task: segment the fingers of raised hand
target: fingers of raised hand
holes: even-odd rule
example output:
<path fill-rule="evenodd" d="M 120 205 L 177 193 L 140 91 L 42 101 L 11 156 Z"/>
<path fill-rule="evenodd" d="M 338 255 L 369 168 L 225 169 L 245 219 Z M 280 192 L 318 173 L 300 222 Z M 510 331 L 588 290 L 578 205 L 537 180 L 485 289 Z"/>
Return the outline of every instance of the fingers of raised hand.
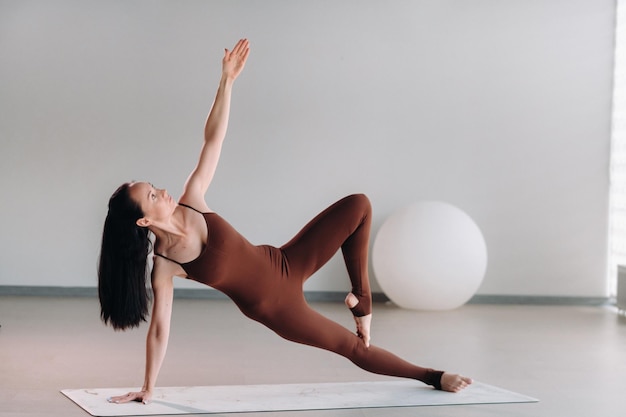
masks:
<path fill-rule="evenodd" d="M 238 54 L 238 55 L 244 53 L 247 48 L 248 50 L 249 41 L 246 39 L 240 39 L 237 43 L 233 49 L 233 53 Z"/>
<path fill-rule="evenodd" d="M 240 39 L 231 51 L 225 50 L 225 55 L 230 58 L 232 57 L 245 58 L 249 52 L 249 41 L 246 39 Z"/>
<path fill-rule="evenodd" d="M 223 73 L 234 79 L 238 77 L 245 65 L 249 52 L 248 40 L 242 38 L 235 46 L 232 51 L 225 50 L 225 54 L 223 59 L 222 66 Z"/>

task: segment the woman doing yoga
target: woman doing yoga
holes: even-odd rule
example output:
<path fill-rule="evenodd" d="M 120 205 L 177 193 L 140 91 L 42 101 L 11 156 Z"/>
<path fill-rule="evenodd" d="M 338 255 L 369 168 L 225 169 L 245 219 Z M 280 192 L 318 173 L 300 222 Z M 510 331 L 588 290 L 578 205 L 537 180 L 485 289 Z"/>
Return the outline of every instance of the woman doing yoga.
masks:
<path fill-rule="evenodd" d="M 266 245 L 254 246 L 208 207 L 204 197 L 216 169 L 227 127 L 233 83 L 244 67 L 249 53 L 248 40 L 240 40 L 231 51 L 226 50 L 222 62 L 222 76 L 204 131 L 205 136 L 198 164 L 187 179 L 178 203 L 165 191 L 145 182 L 132 182 L 121 185 L 111 197 L 104 227 L 99 265 L 99 294 L 102 320 L 119 330 L 138 326 L 148 315 L 149 297 L 145 282 L 148 257 L 153 245 L 155 255 L 150 279 L 153 292 L 151 319 L 147 339 L 145 379 L 142 390 L 113 398 L 112 402 L 150 401 L 157 377 L 166 352 L 172 309 L 174 276 L 188 278 L 210 286 L 228 295 L 246 316 L 263 324 L 285 339 L 331 351 L 344 356 L 363 369 L 378 374 L 416 379 L 442 390 L 457 392 L 472 382 L 469 378 L 414 365 L 370 343 L 371 297 L 368 275 L 368 249 L 371 221 L 371 208 L 368 198 L 361 194 L 345 197 L 323 211 L 311 221 L 290 241 L 280 248 Z M 303 283 L 335 254 L 341 248 L 352 287 L 345 301 L 356 322 L 356 334 L 317 313 L 308 306 L 303 295 Z M 150 231 L 154 236 L 154 245 L 150 240 Z"/>

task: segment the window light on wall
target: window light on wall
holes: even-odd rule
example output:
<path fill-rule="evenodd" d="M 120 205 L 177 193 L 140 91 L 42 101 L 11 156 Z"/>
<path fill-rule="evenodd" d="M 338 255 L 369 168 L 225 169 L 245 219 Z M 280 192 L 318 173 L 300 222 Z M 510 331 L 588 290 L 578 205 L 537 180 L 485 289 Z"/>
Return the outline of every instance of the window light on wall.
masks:
<path fill-rule="evenodd" d="M 616 14 L 615 55 L 614 68 L 613 103 L 610 170 L 609 232 L 609 266 L 608 289 L 611 296 L 615 296 L 617 285 L 617 265 L 626 265 L 626 0 L 618 0 Z"/>

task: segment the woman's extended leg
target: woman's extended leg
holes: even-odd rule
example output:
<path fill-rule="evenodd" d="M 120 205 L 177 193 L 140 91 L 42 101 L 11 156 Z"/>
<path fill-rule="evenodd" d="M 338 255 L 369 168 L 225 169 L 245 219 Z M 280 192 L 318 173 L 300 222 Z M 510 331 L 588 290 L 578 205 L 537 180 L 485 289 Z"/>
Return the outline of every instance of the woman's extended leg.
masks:
<path fill-rule="evenodd" d="M 325 317 L 308 307 L 303 298 L 294 294 L 290 299 L 289 305 L 284 305 L 280 311 L 275 311 L 275 315 L 264 323 L 282 337 L 292 341 L 320 348 L 334 352 L 345 357 L 364 370 L 377 374 L 415 379 L 441 389 L 441 379 L 443 372 L 414 365 L 383 349 L 372 345 L 368 347 L 358 337 L 342 326 Z"/>

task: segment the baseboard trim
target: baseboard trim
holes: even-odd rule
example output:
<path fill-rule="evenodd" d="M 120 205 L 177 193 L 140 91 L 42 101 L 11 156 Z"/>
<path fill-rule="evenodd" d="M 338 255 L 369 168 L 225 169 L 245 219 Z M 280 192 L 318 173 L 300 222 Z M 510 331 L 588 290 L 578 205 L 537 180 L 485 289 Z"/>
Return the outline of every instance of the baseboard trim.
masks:
<path fill-rule="evenodd" d="M 467 304 L 518 305 L 545 305 L 598 306 L 615 305 L 615 300 L 608 297 L 586 297 L 552 296 L 494 295 L 482 295 L 478 294 L 469 300 Z M 25 296 L 48 297 L 97 297 L 97 287 L 63 287 L 41 286 L 0 286 L 0 296 Z M 218 291 L 210 289 L 188 289 L 176 288 L 174 297 L 182 299 L 228 299 L 225 295 Z M 305 291 L 305 298 L 310 302 L 343 302 L 346 292 L 324 291 Z M 382 303 L 391 301 L 385 294 L 377 292 L 372 294 L 374 302 Z"/>
<path fill-rule="evenodd" d="M 585 297 L 563 296 L 535 296 L 513 295 L 475 295 L 469 300 L 468 304 L 519 305 L 538 305 L 577 306 L 597 306 L 614 305 L 614 300 L 608 297 Z"/>
<path fill-rule="evenodd" d="M 40 286 L 0 286 L 0 296 L 20 296 L 43 297 L 98 297 L 97 287 L 62 287 Z M 218 291 L 210 289 L 194 289 L 176 288 L 174 292 L 175 298 L 182 299 L 229 299 L 226 295 Z M 343 301 L 346 295 L 346 292 L 318 291 L 305 291 L 305 298 L 310 302 L 330 302 Z M 373 302 L 386 302 L 390 300 L 382 293 L 372 293 Z"/>
<path fill-rule="evenodd" d="M 98 293 L 96 287 L 63 287 L 41 286 L 0 286 L 0 296 L 22 296 L 45 297 L 97 297 Z"/>

